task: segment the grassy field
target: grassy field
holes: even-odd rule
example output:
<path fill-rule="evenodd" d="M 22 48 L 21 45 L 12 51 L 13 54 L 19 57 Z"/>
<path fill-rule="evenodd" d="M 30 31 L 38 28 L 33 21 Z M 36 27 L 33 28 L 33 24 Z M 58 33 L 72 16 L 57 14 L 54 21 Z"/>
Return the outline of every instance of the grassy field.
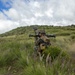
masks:
<path fill-rule="evenodd" d="M 59 27 L 57 26 L 38 26 L 39 29 L 45 29 L 48 34 L 55 34 L 56 36 L 56 38 L 50 38 L 51 42 L 52 45 L 47 49 L 48 53 L 49 51 L 51 55 L 51 58 L 53 58 L 53 61 L 47 64 L 45 61 L 46 61 L 44 57 L 44 59 L 40 61 L 39 57 L 35 57 L 33 56 L 34 48 L 34 38 L 30 38 L 29 35 L 30 34 L 34 34 L 32 27 L 33 26 L 27 27 L 20 27 L 11 31 L 8 32 L 0 35 L 0 75 L 75 75 L 75 27 L 74 25 L 72 26 Z"/>

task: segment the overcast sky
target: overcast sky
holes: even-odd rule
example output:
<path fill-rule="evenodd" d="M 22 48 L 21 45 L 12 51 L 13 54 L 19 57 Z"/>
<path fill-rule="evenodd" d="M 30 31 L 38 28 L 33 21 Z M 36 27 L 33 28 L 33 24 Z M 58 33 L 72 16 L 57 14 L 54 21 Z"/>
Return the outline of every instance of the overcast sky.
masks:
<path fill-rule="evenodd" d="M 0 33 L 3 33 L 10 30 L 20 26 L 33 25 L 37 24 L 38 25 L 66 25 L 75 24 L 75 0 L 0 0 Z"/>

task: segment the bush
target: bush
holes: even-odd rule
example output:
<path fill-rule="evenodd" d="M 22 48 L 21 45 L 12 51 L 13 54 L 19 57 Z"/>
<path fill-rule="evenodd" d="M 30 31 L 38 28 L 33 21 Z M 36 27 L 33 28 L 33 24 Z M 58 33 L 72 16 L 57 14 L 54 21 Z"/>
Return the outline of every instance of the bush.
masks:
<path fill-rule="evenodd" d="M 71 39 L 75 39 L 75 34 L 72 34 L 70 37 Z"/>
<path fill-rule="evenodd" d="M 44 53 L 46 57 L 49 53 L 50 55 L 52 60 L 53 60 L 60 54 L 61 50 L 59 47 L 51 47 L 53 46 L 49 47 L 46 51 L 45 49 Z"/>

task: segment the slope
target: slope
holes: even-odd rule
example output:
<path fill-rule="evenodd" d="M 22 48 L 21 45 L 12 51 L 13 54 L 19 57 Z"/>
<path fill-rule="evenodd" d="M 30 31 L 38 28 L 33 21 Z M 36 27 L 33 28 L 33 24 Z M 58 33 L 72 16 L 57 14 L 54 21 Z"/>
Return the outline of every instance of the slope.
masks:
<path fill-rule="evenodd" d="M 40 61 L 38 56 L 35 60 L 33 57 L 33 55 L 34 49 L 33 51 L 34 45 L 34 40 L 33 38 L 29 38 L 28 35 L 31 33 L 33 33 L 33 31 L 32 27 L 29 27 L 25 28 L 21 27 L 21 31 L 20 28 L 15 29 L 9 32 L 4 34 L 3 33 L 3 37 L 0 37 L 0 75 L 74 75 L 75 73 L 75 58 L 71 57 L 72 54 L 71 53 L 73 46 L 74 48 L 75 34 L 74 36 L 75 32 L 75 28 L 72 25 L 72 27 L 70 26 L 64 27 L 44 26 L 39 26 L 39 29 L 45 29 L 47 33 L 52 33 L 57 35 L 55 39 L 54 38 L 50 38 L 52 45 L 52 47 L 54 47 L 56 46 L 57 48 L 61 48 L 63 54 L 61 54 L 52 62 L 47 66 L 46 65 L 44 61 L 46 60 L 44 60 Z M 23 31 L 23 29 L 25 30 L 26 28 L 26 31 L 21 34 L 18 34 Z M 14 32 L 13 33 L 12 35 L 10 32 Z M 8 33 L 9 33 L 10 33 L 9 35 Z M 16 32 L 17 34 L 15 34 Z M 51 48 L 53 49 L 55 48 Z M 56 48 L 55 49 L 56 51 Z"/>

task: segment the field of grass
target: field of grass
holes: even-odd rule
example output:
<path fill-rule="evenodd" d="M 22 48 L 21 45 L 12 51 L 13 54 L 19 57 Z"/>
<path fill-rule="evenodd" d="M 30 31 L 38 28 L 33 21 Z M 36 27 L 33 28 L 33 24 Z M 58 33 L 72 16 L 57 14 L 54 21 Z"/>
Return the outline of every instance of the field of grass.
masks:
<path fill-rule="evenodd" d="M 56 38 L 50 38 L 51 42 L 52 45 L 44 52 L 50 52 L 51 58 L 54 60 L 48 63 L 46 63 L 46 59 L 44 57 L 43 60 L 40 60 L 39 57 L 35 57 L 33 56 L 34 50 L 34 38 L 30 38 L 29 35 L 30 34 L 34 34 L 33 31 L 32 26 L 29 27 L 20 27 L 11 31 L 0 35 L 0 75 L 75 75 L 75 46 L 75 26 L 56 27 L 50 26 L 40 26 L 37 28 L 41 29 L 45 29 L 48 34 L 55 34 L 56 36 Z"/>

